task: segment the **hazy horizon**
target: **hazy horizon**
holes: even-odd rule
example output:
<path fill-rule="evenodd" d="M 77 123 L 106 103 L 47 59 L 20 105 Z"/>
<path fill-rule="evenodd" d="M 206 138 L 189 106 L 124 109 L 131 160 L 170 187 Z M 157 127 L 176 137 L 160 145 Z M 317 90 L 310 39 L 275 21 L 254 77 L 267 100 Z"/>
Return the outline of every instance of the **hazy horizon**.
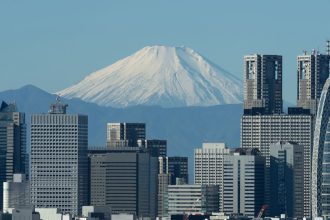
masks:
<path fill-rule="evenodd" d="M 283 78 L 284 99 L 295 104 L 296 94 L 296 56 L 302 54 L 304 49 L 309 52 L 314 48 L 324 52 L 326 39 L 330 37 L 330 30 L 323 25 L 328 18 L 328 10 L 330 2 L 295 1 L 289 2 L 285 0 L 261 2 L 256 0 L 250 1 L 205 1 L 201 2 L 181 1 L 154 1 L 144 0 L 136 2 L 131 2 L 126 0 L 109 2 L 67 1 L 46 2 L 39 0 L 21 3 L 8 1 L 0 3 L 0 24 L 2 28 L 0 51 L 0 73 L 3 80 L 0 81 L 0 91 L 18 88 L 27 84 L 32 84 L 49 92 L 55 92 L 68 87 L 80 81 L 89 74 L 113 63 L 149 45 L 187 46 L 242 79 L 243 55 L 256 53 L 283 55 L 284 80 Z"/>

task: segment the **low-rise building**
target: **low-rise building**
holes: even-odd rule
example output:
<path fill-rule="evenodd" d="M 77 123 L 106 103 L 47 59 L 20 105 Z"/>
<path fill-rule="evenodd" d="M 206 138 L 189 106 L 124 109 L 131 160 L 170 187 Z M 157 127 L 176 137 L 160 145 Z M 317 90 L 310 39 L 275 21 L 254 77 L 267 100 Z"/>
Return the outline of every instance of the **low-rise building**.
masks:
<path fill-rule="evenodd" d="M 208 214 L 214 212 L 218 212 L 219 208 L 219 187 L 215 185 L 209 185 L 211 186 L 203 185 L 168 185 L 168 211 L 169 215 L 182 214 L 193 214 L 191 213 L 199 214 Z"/>
<path fill-rule="evenodd" d="M 13 181 L 8 181 L 3 183 L 3 212 L 10 212 L 11 209 L 17 208 L 30 207 L 30 187 L 29 183 L 26 179 L 25 174 L 14 174 L 13 177 Z"/>

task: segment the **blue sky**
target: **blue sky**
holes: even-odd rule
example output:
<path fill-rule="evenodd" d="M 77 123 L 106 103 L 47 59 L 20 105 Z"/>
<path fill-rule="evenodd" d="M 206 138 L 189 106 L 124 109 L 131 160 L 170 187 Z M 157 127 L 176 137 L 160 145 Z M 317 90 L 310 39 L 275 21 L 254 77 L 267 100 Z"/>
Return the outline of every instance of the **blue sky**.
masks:
<path fill-rule="evenodd" d="M 185 45 L 199 52 L 206 57 L 241 78 L 243 66 L 242 56 L 249 53 L 282 54 L 284 61 L 284 98 L 294 103 L 296 98 L 296 56 L 304 50 L 310 51 L 314 48 L 324 52 L 325 40 L 330 38 L 330 1 L 324 0 L 320 1 L 294 0 L 290 1 L 278 0 L 274 1 L 246 0 L 237 1 L 211 0 L 198 1 L 192 0 L 152 0 L 84 1 L 66 0 L 46 1 L 42 0 L 28 1 L 17 1 L 5 0 L 0 2 L 0 91 L 18 88 L 27 84 L 32 84 L 50 92 L 55 92 L 76 83 L 93 71 L 111 64 L 119 59 L 131 54 L 145 46 L 157 44 L 175 46 Z"/>

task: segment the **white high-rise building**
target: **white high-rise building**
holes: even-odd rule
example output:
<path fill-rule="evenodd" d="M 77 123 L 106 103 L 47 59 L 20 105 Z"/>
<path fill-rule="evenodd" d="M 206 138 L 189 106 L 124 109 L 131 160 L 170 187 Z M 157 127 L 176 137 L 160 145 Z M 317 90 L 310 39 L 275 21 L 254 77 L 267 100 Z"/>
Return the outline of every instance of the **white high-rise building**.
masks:
<path fill-rule="evenodd" d="M 265 157 L 261 156 L 260 151 L 254 148 L 255 149 L 238 149 L 233 154 L 224 156 L 223 181 L 223 190 L 222 203 L 220 206 L 220 212 L 224 212 L 225 214 L 240 213 L 251 218 L 255 217 L 264 203 L 264 179 Z"/>
<path fill-rule="evenodd" d="M 194 166 L 195 170 L 194 181 L 195 184 L 206 185 L 221 185 L 223 180 L 222 177 L 223 177 L 222 173 L 223 165 L 223 156 L 230 153 L 230 149 L 226 148 L 225 143 L 203 143 L 202 148 L 195 149 L 195 162 Z"/>
<path fill-rule="evenodd" d="M 37 208 L 59 208 L 60 212 L 78 215 L 81 211 L 81 207 L 88 204 L 88 160 L 87 156 L 88 136 L 88 117 L 84 115 L 72 114 L 66 114 L 66 109 L 67 105 L 62 104 L 58 98 L 56 103 L 51 105 L 51 109 L 48 114 L 36 114 L 31 116 L 31 203 Z"/>

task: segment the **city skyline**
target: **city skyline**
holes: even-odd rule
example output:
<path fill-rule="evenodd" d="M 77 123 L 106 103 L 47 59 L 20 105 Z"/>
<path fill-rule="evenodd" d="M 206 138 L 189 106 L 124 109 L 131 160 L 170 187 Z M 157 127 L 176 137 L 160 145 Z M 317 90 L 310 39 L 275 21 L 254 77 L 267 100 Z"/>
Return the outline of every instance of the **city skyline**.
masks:
<path fill-rule="evenodd" d="M 329 2 L 289 2 L 282 0 L 265 2 L 237 0 L 231 1 L 157 1 L 143 0 L 132 3 L 128 0 L 103 2 L 71 1 L 44 2 L 38 0 L 24 3 L 0 2 L 0 24 L 2 28 L 0 54 L 0 137 L 0 219 L 11 220 L 237 220 L 330 220 L 330 31 L 327 27 Z"/>
<path fill-rule="evenodd" d="M 294 104 L 297 95 L 291 84 L 296 84 L 296 57 L 303 54 L 303 50 L 310 52 L 314 49 L 324 52 L 325 48 L 325 41 L 330 35 L 330 31 L 322 26 L 322 21 L 327 19 L 327 9 L 330 3 L 325 2 L 297 4 L 293 2 L 250 2 L 239 1 L 231 2 L 158 2 L 140 1 L 136 3 L 130 2 L 130 8 L 127 1 L 95 4 L 85 2 L 69 3 L 62 1 L 55 3 L 43 3 L 39 1 L 32 3 L 2 3 L 0 19 L 3 30 L 0 40 L 4 42 L 0 56 L 0 70 L 6 80 L 0 83 L 1 91 L 20 87 L 27 84 L 33 84 L 49 92 L 56 92 L 79 81 L 92 72 L 108 65 L 148 45 L 165 45 L 176 46 L 185 45 L 203 54 L 211 60 L 232 73 L 242 79 L 243 71 L 242 64 L 244 55 L 257 53 L 268 54 L 278 54 L 283 56 L 283 75 L 284 99 Z M 243 22 L 248 17 L 253 23 Z M 268 15 L 278 19 L 267 19 Z M 309 19 L 301 19 L 308 14 Z M 61 10 L 61 17 L 56 16 Z M 238 2 L 242 7 L 237 7 Z M 280 17 L 277 11 L 281 11 Z"/>
<path fill-rule="evenodd" d="M 174 157 L 166 157 L 166 143 L 160 140 L 148 143 L 145 123 L 107 122 L 107 139 L 103 149 L 90 149 L 91 161 L 87 161 L 88 131 L 87 115 L 74 115 L 66 114 L 67 104 L 62 104 L 59 96 L 46 114 L 32 114 L 31 121 L 31 202 L 38 208 L 58 208 L 63 213 L 69 213 L 74 216 L 81 215 L 84 204 L 99 207 L 111 205 L 115 214 L 128 213 L 139 217 L 150 216 L 153 220 L 157 215 L 157 210 L 162 212 L 167 210 L 161 204 L 167 204 L 169 215 L 183 214 L 191 212 L 205 214 L 220 211 L 228 214 L 241 213 L 250 218 L 256 217 L 261 207 L 268 203 L 270 210 L 275 211 L 270 193 L 277 194 L 279 198 L 274 197 L 276 203 L 278 202 L 288 217 L 306 217 L 327 216 L 327 210 L 319 205 L 319 197 L 315 203 L 314 185 L 319 183 L 319 175 L 327 173 L 327 163 L 320 164 L 323 152 L 323 142 L 326 131 L 324 125 L 320 124 L 320 114 L 328 120 L 329 101 L 326 93 L 329 87 L 329 78 L 323 89 L 321 96 L 315 97 L 315 102 L 320 102 L 317 111 L 310 111 L 309 107 L 290 107 L 287 114 L 277 114 L 283 109 L 280 101 L 278 111 L 267 111 L 267 103 L 276 103 L 278 97 L 270 95 L 265 102 L 248 95 L 251 79 L 263 79 L 258 93 L 267 94 L 270 90 L 267 86 L 277 79 L 281 82 L 281 57 L 275 57 L 275 64 L 272 58 L 258 64 L 254 59 L 248 61 L 246 77 L 244 83 L 248 85 L 245 91 L 244 101 L 250 100 L 253 105 L 243 106 L 244 112 L 241 118 L 241 144 L 239 149 L 225 150 L 225 143 L 204 143 L 202 149 L 195 149 L 195 178 L 194 185 L 189 185 L 188 158 Z M 278 145 L 278 141 L 288 141 L 299 146 L 299 153 L 287 149 L 285 154 Z M 283 197 L 286 191 L 292 188 L 292 181 L 284 179 L 287 178 L 297 180 L 296 191 Z M 319 148 L 317 162 L 313 159 L 313 173 L 311 173 L 311 151 Z M 7 190 L 9 200 L 14 202 L 14 190 Z M 315 77 L 318 73 L 305 71 L 307 79 Z M 282 88 L 274 86 L 274 94 L 282 94 Z M 327 195 L 326 188 L 322 185 L 322 198 Z M 313 149 L 313 137 L 317 144 L 319 136 L 320 144 Z M 181 200 L 187 200 L 188 206 L 179 205 Z M 24 189 L 24 183 L 21 181 L 16 188 Z M 69 203 L 70 194 L 78 197 Z M 316 136 L 313 136 L 316 112 Z M 263 71 L 259 75 L 256 67 L 261 66 Z M 90 182 L 90 192 L 87 189 L 87 176 Z M 209 181 L 214 174 L 218 179 Z M 157 200 L 157 192 L 163 196 Z M 276 211 L 274 215 L 282 214 L 282 211 Z M 330 75 L 327 68 L 323 74 Z M 299 203 L 293 201 L 298 195 Z M 86 185 L 71 185 L 73 182 Z M 2 103 L 3 109 L 7 107 L 6 103 Z M 292 211 L 297 204 L 300 208 Z M 65 166 L 59 166 L 59 160 Z M 323 87 L 321 80 L 318 86 Z M 317 182 L 314 171 L 317 171 Z M 157 186 L 157 170 L 159 184 Z M 127 201 L 131 201 L 128 209 Z M 303 80 L 298 73 L 298 79 Z M 275 188 L 278 192 L 270 190 Z M 293 176 L 289 172 L 294 171 Z M 311 175 L 313 180 L 311 185 Z"/>

